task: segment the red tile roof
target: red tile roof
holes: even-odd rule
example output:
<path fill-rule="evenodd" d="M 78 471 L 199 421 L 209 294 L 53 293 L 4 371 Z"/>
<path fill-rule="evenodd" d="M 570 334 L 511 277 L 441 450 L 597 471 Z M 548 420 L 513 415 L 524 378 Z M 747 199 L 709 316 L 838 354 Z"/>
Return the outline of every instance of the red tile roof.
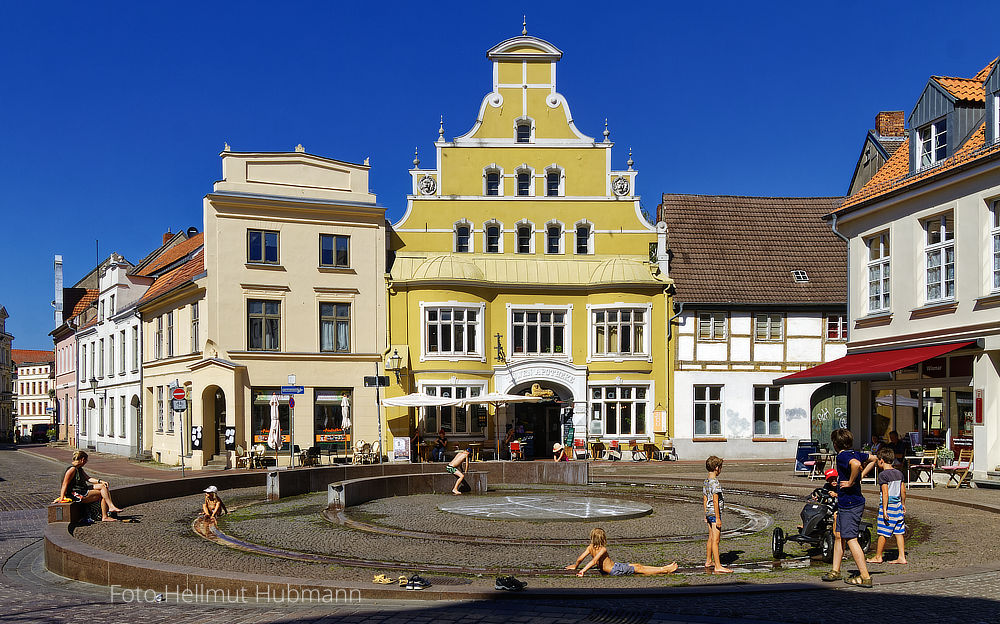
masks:
<path fill-rule="evenodd" d="M 11 349 L 11 359 L 15 364 L 20 365 L 31 363 L 50 363 L 54 362 L 54 352 L 43 350 L 33 350 Z"/>
<path fill-rule="evenodd" d="M 974 76 L 974 79 L 980 82 L 985 82 L 994 67 L 1000 59 L 998 56 L 989 63 Z"/>
<path fill-rule="evenodd" d="M 985 102 L 985 92 L 982 82 L 972 79 L 938 76 L 931 76 L 933 80 L 958 100 L 978 102 Z"/>
<path fill-rule="evenodd" d="M 199 233 L 164 251 L 162 255 L 155 259 L 148 265 L 135 272 L 136 275 L 143 276 L 150 276 L 155 275 L 157 271 L 183 258 L 199 247 L 203 245 L 203 233 Z"/>
<path fill-rule="evenodd" d="M 158 277 L 139 301 L 140 305 L 147 303 L 168 292 L 188 282 L 205 271 L 204 264 L 204 250 L 199 250 L 188 262 Z"/>
<path fill-rule="evenodd" d="M 762 304 L 841 305 L 846 304 L 846 245 L 821 217 L 841 203 L 841 197 L 816 198 L 721 196 L 664 194 L 656 216 L 668 226 L 671 257 L 669 270 L 677 288 L 676 298 L 680 301 L 699 303 L 758 305 Z M 791 271 L 806 270 L 809 282 L 795 283 Z"/>
<path fill-rule="evenodd" d="M 86 292 L 83 296 L 74 306 L 66 318 L 74 318 L 85 311 L 86 309 L 98 299 L 99 293 L 98 289 L 86 289 Z"/>

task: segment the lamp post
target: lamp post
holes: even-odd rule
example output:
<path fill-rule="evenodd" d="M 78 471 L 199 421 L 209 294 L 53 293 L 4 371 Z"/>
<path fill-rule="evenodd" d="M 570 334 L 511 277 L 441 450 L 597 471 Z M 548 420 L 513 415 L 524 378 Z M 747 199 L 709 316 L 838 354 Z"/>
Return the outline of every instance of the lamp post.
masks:
<path fill-rule="evenodd" d="M 402 385 L 401 380 L 400 373 L 402 357 L 398 353 L 398 349 L 393 348 L 393 354 L 388 359 L 389 368 L 387 369 L 394 371 L 395 375 L 396 383 Z"/>

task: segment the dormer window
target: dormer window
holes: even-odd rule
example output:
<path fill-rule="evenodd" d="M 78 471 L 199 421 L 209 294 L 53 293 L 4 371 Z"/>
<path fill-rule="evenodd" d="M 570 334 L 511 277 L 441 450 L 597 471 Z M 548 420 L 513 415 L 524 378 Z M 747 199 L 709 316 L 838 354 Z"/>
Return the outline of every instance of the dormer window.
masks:
<path fill-rule="evenodd" d="M 919 164 L 921 168 L 933 165 L 942 161 L 946 158 L 947 150 L 947 136 L 946 119 L 943 118 L 923 127 L 918 130 L 919 148 Z"/>
<path fill-rule="evenodd" d="M 804 270 L 792 270 L 791 272 L 793 279 L 796 283 L 805 283 L 809 282 L 809 278 L 807 272 Z"/>
<path fill-rule="evenodd" d="M 499 170 L 493 169 L 487 169 L 485 172 L 485 195 L 490 196 L 500 196 L 500 174 Z"/>
<path fill-rule="evenodd" d="M 531 124 L 527 121 L 522 121 L 517 124 L 516 129 L 516 143 L 529 143 L 531 138 Z"/>

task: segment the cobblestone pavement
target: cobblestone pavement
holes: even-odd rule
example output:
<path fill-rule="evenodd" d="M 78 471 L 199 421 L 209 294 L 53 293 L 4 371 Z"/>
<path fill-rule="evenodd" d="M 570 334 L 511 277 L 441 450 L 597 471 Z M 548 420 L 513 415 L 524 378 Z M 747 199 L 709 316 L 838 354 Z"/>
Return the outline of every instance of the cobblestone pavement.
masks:
<path fill-rule="evenodd" d="M 836 583 L 831 589 L 790 592 L 735 593 L 606 600 L 532 600 L 529 594 L 512 600 L 451 602 L 403 601 L 369 601 L 334 604 L 247 603 L 213 604 L 180 604 L 171 596 L 164 602 L 146 601 L 144 596 L 126 603 L 107 588 L 60 579 L 44 570 L 40 537 L 45 521 L 40 506 L 53 498 L 52 487 L 62 473 L 62 466 L 18 451 L 0 450 L 0 560 L 3 564 L 0 580 L 0 622 L 86 622 L 90 624 L 127 621 L 131 624 L 171 622 L 347 622 L 392 624 L 397 622 L 511 624 L 561 623 L 606 624 L 731 624 L 737 622 L 823 624 L 852 620 L 913 619 L 923 622 L 966 624 L 993 624 L 1000 621 L 998 595 L 1000 572 L 994 571 L 883 586 L 870 590 L 857 590 Z"/>

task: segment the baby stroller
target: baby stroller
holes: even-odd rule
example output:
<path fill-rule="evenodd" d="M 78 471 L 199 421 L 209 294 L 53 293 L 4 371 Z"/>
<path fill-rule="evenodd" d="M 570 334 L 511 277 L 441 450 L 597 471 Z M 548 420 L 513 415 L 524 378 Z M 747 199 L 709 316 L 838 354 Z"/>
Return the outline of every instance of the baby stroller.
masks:
<path fill-rule="evenodd" d="M 796 535 L 787 536 L 779 526 L 774 529 L 772 535 L 772 554 L 775 559 L 780 559 L 783 555 L 785 542 L 792 541 L 808 546 L 819 548 L 823 561 L 831 564 L 833 560 L 834 538 L 834 514 L 836 510 L 836 499 L 831 490 L 823 487 L 814 490 L 800 513 L 802 524 Z M 862 550 L 867 552 L 871 543 L 871 523 L 862 521 L 860 534 L 858 538 Z M 837 472 L 832 470 L 834 480 Z"/>

